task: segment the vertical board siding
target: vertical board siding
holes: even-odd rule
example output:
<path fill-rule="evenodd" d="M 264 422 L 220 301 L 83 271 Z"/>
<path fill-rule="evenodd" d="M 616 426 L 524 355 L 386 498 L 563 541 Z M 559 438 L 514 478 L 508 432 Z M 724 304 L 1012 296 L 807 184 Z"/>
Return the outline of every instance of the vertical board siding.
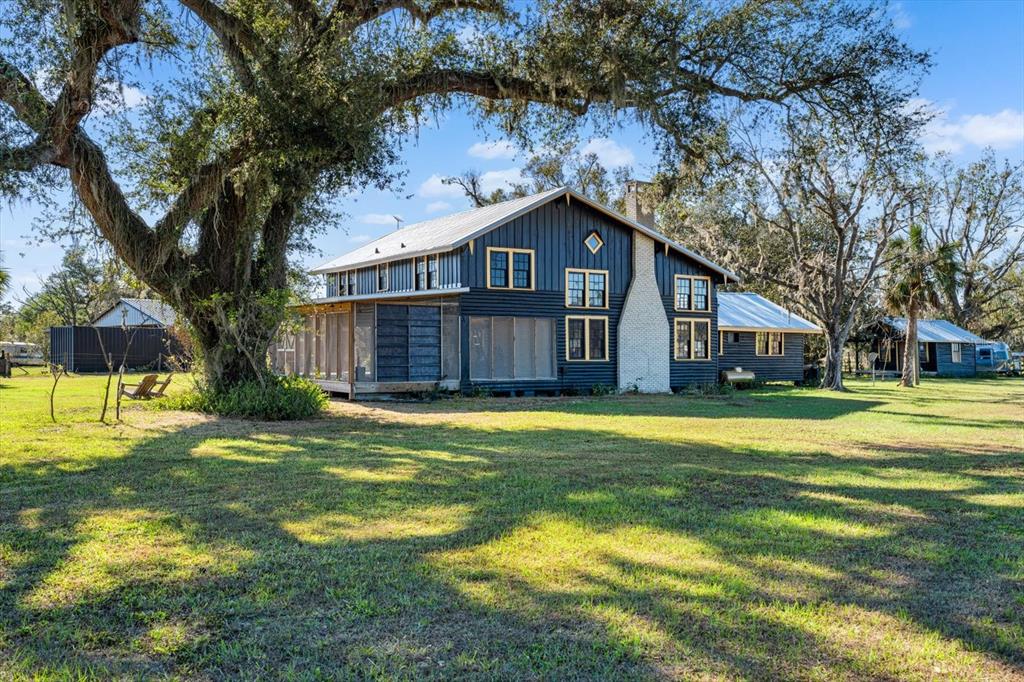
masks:
<path fill-rule="evenodd" d="M 115 371 L 123 362 L 127 370 L 143 370 L 166 371 L 167 356 L 182 354 L 176 340 L 164 328 L 148 327 L 139 327 L 124 329 L 119 327 L 64 326 L 50 328 L 50 357 L 52 362 L 64 365 L 69 372 L 107 372 L 107 367 L 104 352 L 112 356 Z M 102 337 L 102 344 L 96 333 Z"/>
<path fill-rule="evenodd" d="M 803 380 L 803 359 L 805 334 L 788 333 L 784 334 L 784 354 L 780 356 L 760 356 L 756 354 L 755 340 L 757 335 L 753 332 L 739 332 L 739 343 L 731 343 L 732 332 L 725 331 L 726 336 L 723 355 L 719 356 L 719 366 L 721 371 L 741 367 L 745 370 L 753 371 L 757 381 L 791 381 L 798 382 Z"/>
<path fill-rule="evenodd" d="M 471 291 L 460 296 L 463 389 L 481 387 L 495 391 L 588 391 L 596 385 L 617 386 L 617 326 L 632 274 L 632 230 L 587 206 L 561 198 L 543 205 L 476 239 L 472 255 L 466 247 L 460 254 L 464 283 Z M 469 320 L 470 316 L 553 318 L 555 331 L 556 378 L 537 380 L 471 381 L 469 377 Z M 535 253 L 534 291 L 487 289 L 487 246 L 533 249 Z M 565 318 L 566 314 L 604 316 L 608 317 L 608 361 L 566 361 Z M 607 291 L 609 307 L 605 309 L 565 308 L 565 271 L 566 267 L 608 271 Z M 597 254 L 592 254 L 583 242 L 595 230 L 605 243 Z"/>
<path fill-rule="evenodd" d="M 676 251 L 671 251 L 666 255 L 662 246 L 656 244 L 655 261 L 655 274 L 669 321 L 671 331 L 669 344 L 670 370 L 670 385 L 673 390 L 678 390 L 692 384 L 716 383 L 719 379 L 718 352 L 717 285 L 721 280 L 721 275 Z M 675 360 L 675 318 L 710 319 L 710 357 L 707 361 L 695 360 Z M 711 277 L 709 289 L 710 311 L 675 311 L 675 276 L 678 274 L 704 276 Z"/>

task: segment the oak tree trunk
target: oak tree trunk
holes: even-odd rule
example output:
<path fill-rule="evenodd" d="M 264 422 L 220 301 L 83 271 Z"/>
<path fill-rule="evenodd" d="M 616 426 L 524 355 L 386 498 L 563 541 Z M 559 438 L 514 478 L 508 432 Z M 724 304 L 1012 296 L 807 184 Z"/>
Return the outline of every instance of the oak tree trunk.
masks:
<path fill-rule="evenodd" d="M 825 369 L 821 384 L 822 388 L 839 391 L 845 390 L 842 374 L 842 364 L 843 350 L 846 340 L 846 336 L 841 329 L 826 329 L 825 335 L 826 345 Z"/>

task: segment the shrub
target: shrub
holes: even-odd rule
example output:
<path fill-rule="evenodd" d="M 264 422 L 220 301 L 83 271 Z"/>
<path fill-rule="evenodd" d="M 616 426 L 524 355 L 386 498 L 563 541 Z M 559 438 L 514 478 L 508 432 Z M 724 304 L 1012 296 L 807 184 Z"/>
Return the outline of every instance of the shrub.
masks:
<path fill-rule="evenodd" d="M 204 384 L 198 384 L 194 389 L 160 402 L 162 408 L 202 412 L 209 414 L 265 420 L 292 420 L 308 418 L 320 412 L 327 405 L 327 396 L 317 384 L 305 378 L 291 377 L 267 376 L 262 384 L 257 380 L 243 382 L 226 389 L 216 389 Z"/>
<path fill-rule="evenodd" d="M 598 383 L 593 385 L 590 392 L 592 396 L 607 396 L 616 393 L 616 389 L 614 386 L 605 384 Z"/>

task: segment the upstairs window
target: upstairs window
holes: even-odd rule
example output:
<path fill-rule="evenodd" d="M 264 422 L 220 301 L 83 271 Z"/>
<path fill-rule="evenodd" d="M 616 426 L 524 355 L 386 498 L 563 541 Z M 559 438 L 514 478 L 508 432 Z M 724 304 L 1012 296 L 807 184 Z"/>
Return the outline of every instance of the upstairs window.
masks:
<path fill-rule="evenodd" d="M 595 231 L 590 233 L 584 241 L 585 245 L 592 254 L 596 254 L 603 247 L 604 243 L 599 234 Z"/>
<path fill-rule="evenodd" d="M 355 271 L 348 271 L 346 274 L 347 278 L 346 295 L 355 295 L 358 293 L 356 284 L 357 280 Z"/>
<path fill-rule="evenodd" d="M 427 258 L 418 258 L 414 259 L 415 265 L 415 290 L 423 290 L 427 288 Z"/>
<path fill-rule="evenodd" d="M 438 280 L 439 258 L 439 254 L 435 254 L 427 257 L 427 289 L 433 289 L 438 288 L 439 284 Z"/>
<path fill-rule="evenodd" d="M 675 275 L 675 309 L 681 311 L 710 311 L 710 278 L 701 276 Z"/>
<path fill-rule="evenodd" d="M 566 306 L 577 308 L 608 308 L 607 293 L 607 281 L 608 275 L 607 271 L 603 271 L 576 269 L 566 269 Z"/>
<path fill-rule="evenodd" d="M 783 333 L 777 332 L 758 332 L 755 337 L 755 341 L 756 355 L 763 356 L 780 356 L 784 355 L 784 337 Z"/>
<path fill-rule="evenodd" d="M 501 248 L 489 247 L 487 251 L 487 276 L 488 288 L 531 290 L 534 288 L 534 251 L 525 249 Z"/>
<path fill-rule="evenodd" d="M 389 287 L 389 263 L 383 263 L 378 265 L 377 266 L 377 291 L 387 291 Z"/>
<path fill-rule="evenodd" d="M 335 297 L 339 295 L 338 287 L 339 277 L 338 273 L 328 273 L 325 275 L 326 283 L 326 295 L 328 298 Z"/>

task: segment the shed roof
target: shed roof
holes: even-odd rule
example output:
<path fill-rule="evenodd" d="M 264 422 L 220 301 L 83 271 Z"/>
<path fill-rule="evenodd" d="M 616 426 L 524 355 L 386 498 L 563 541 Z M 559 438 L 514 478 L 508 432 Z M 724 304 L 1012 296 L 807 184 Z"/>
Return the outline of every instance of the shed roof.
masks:
<path fill-rule="evenodd" d="M 939 319 L 933 320 L 919 319 L 917 323 L 918 341 L 923 342 L 952 343 L 986 343 L 985 339 L 957 326 L 946 320 Z M 901 335 L 905 334 L 907 323 L 907 318 L 890 317 L 883 320 Z"/>
<path fill-rule="evenodd" d="M 643 233 L 734 281 L 739 281 L 737 275 L 676 243 L 657 231 L 634 221 L 566 187 L 560 187 L 532 195 L 489 205 L 413 224 L 390 233 L 338 257 L 320 264 L 311 270 L 314 275 L 367 266 L 400 258 L 410 258 L 454 249 L 546 203 L 564 196 L 585 204 Z"/>
<path fill-rule="evenodd" d="M 169 327 L 175 324 L 177 316 L 176 311 L 169 305 L 158 299 L 132 298 L 122 297 L 112 306 L 96 317 L 93 322 L 97 321 L 119 305 L 128 305 L 156 322 L 160 326 Z"/>
<path fill-rule="evenodd" d="M 794 333 L 820 333 L 822 329 L 813 323 L 761 296 L 751 292 L 720 292 L 718 296 L 718 328 L 727 331 L 778 331 Z"/>

